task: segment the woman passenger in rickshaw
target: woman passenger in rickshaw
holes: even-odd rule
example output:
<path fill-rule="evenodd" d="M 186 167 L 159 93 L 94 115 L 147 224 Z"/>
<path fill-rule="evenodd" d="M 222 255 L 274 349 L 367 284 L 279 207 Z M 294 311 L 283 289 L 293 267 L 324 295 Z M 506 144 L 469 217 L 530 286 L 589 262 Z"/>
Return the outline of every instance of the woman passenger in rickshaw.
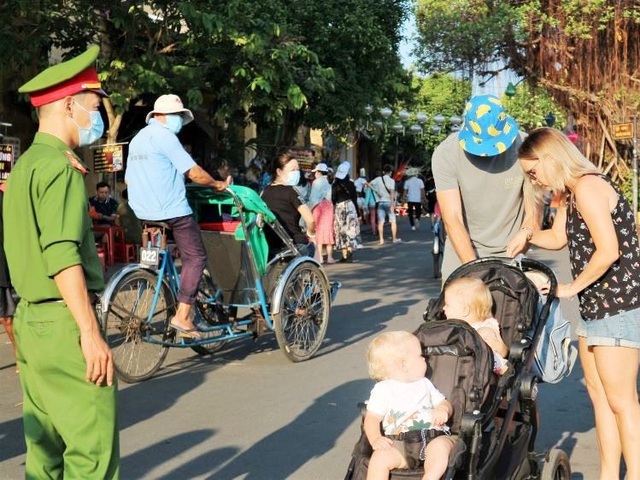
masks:
<path fill-rule="evenodd" d="M 299 165 L 296 159 L 287 153 L 282 153 L 273 159 L 269 167 L 269 172 L 274 180 L 262 193 L 261 197 L 291 238 L 301 254 L 313 257 L 315 250 L 314 240 L 315 236 L 315 225 L 314 218 L 309 208 L 302 200 L 294 187 L 299 183 L 300 175 Z M 283 242 L 272 229 L 265 229 L 265 234 L 270 250 L 270 257 L 283 248 Z M 306 225 L 306 233 L 302 228 L 300 224 L 301 217 Z"/>

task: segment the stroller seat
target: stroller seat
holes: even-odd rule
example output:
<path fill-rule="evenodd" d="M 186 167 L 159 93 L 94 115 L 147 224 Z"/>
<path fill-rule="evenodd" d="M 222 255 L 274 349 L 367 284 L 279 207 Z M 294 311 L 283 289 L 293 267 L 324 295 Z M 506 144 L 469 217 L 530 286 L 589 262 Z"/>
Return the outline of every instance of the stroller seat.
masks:
<path fill-rule="evenodd" d="M 550 289 L 547 305 L 553 300 L 557 286 L 555 275 L 546 265 L 525 258 L 515 263 L 512 259 L 487 258 L 465 264 L 456 270 L 445 283 L 444 288 L 453 279 L 465 276 L 479 278 L 488 286 L 494 301 L 493 315 L 499 322 L 503 339 L 509 348 L 509 370 L 499 377 L 493 373 L 493 352 L 476 331 L 465 322 L 444 319 L 444 290 L 437 299 L 431 300 L 423 316 L 424 322 L 416 332 L 428 361 L 427 376 L 453 405 L 453 414 L 449 422 L 452 433 L 456 436 L 456 444 L 443 479 L 514 480 L 553 478 L 571 478 L 570 465 L 566 453 L 558 449 L 552 450 L 548 456 L 538 454 L 533 450 L 538 429 L 537 391 L 539 379 L 531 370 L 537 345 L 548 317 L 549 308 L 537 309 L 540 297 L 537 289 L 524 272 L 539 271 L 549 279 Z M 354 449 L 345 480 L 365 479 L 369 458 L 373 452 L 363 432 Z M 392 470 L 390 479 L 421 479 L 423 469 L 409 470 Z"/>
<path fill-rule="evenodd" d="M 453 407 L 453 415 L 447 423 L 456 442 L 449 463 L 449 470 L 453 472 L 461 468 L 466 460 L 466 446 L 461 429 L 466 414 L 473 415 L 474 410 L 480 412 L 491 386 L 495 381 L 495 376 L 492 371 L 493 353 L 475 330 L 464 322 L 454 320 L 423 323 L 415 333 L 421 343 L 428 365 L 427 376 L 441 393 L 450 401 Z M 373 451 L 366 436 L 363 432 L 353 451 L 352 458 L 345 480 L 365 480 L 369 459 Z M 415 469 L 396 469 L 391 472 L 391 479 L 410 478 L 422 478 L 423 468 Z"/>

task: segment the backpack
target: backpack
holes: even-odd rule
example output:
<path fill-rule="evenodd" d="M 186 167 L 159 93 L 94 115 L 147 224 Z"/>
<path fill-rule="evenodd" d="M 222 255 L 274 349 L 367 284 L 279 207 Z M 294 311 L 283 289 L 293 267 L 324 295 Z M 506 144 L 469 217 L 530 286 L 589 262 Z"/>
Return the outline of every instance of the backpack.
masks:
<path fill-rule="evenodd" d="M 558 299 L 554 299 L 550 308 L 549 314 L 537 345 L 531 371 L 545 383 L 557 383 L 570 374 L 574 366 L 577 355 L 577 349 L 571 343 L 571 325 L 569 321 L 563 318 Z M 538 307 L 538 314 L 543 309 L 544 297 Z"/>

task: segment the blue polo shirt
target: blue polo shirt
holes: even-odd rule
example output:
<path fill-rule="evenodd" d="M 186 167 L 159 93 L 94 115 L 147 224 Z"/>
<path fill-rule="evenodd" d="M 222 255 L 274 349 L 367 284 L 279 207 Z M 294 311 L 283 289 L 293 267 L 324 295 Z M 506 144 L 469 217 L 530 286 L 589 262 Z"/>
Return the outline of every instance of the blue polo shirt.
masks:
<path fill-rule="evenodd" d="M 184 174 L 197 164 L 184 149 L 177 136 L 170 131 L 155 119 L 151 119 L 148 125 L 137 134 L 130 143 L 125 175 L 128 191 L 129 203 L 138 218 L 145 220 L 153 220 L 158 221 L 190 215 L 192 211 L 186 199 Z"/>

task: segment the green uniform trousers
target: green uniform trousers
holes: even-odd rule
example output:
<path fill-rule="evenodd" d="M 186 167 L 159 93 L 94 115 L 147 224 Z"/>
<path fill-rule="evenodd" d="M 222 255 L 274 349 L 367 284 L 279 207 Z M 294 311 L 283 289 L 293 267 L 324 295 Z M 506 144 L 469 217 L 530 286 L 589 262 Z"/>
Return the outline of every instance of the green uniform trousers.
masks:
<path fill-rule="evenodd" d="M 79 328 L 65 304 L 61 302 L 33 304 L 23 300 L 18 305 L 14 324 L 17 347 L 17 360 L 23 392 L 23 413 L 24 429 L 27 448 L 25 479 L 49 479 L 97 479 L 119 479 L 119 441 L 117 419 L 117 385 L 100 387 L 85 380 L 86 363 L 80 347 Z"/>

